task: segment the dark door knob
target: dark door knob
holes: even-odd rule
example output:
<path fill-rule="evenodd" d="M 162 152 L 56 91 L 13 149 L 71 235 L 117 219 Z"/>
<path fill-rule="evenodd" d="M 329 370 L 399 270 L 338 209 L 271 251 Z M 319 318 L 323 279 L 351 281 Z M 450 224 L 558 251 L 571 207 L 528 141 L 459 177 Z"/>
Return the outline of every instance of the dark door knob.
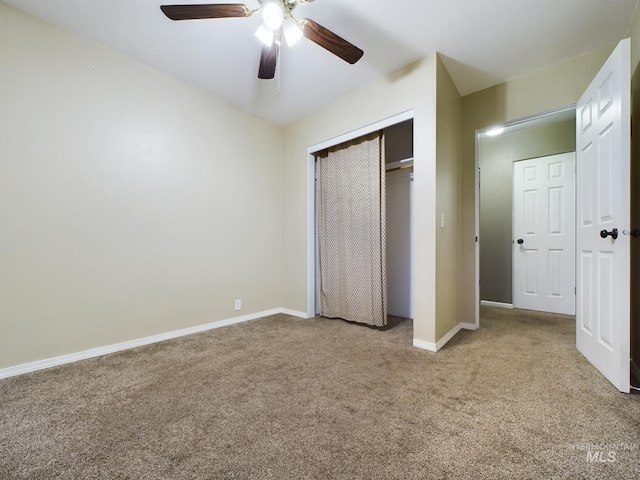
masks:
<path fill-rule="evenodd" d="M 524 240 L 520 238 L 521 239 L 517 239 L 517 243 L 520 245 L 522 245 L 524 242 Z"/>
<path fill-rule="evenodd" d="M 612 231 L 608 232 L 607 230 L 603 230 L 600 232 L 600 236 L 604 239 L 605 239 L 609 236 L 611 236 L 614 240 L 618 238 L 618 230 L 617 228 L 613 228 Z"/>
<path fill-rule="evenodd" d="M 627 233 L 633 237 L 633 238 L 637 238 L 640 237 L 640 229 L 634 229 Z"/>

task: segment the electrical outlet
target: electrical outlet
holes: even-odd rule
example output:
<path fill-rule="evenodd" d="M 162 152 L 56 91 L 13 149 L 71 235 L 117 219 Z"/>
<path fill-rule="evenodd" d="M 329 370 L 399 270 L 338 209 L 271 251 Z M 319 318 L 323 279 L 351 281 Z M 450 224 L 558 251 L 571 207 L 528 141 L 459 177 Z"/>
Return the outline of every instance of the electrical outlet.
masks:
<path fill-rule="evenodd" d="M 235 311 L 240 311 L 242 308 L 242 301 L 241 299 L 237 299 L 236 301 L 235 299 Z"/>

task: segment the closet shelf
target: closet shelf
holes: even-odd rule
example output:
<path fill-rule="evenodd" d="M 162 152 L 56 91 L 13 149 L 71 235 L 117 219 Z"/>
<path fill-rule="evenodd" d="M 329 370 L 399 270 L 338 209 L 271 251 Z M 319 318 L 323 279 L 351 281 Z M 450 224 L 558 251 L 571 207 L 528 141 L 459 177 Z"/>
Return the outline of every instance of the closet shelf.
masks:
<path fill-rule="evenodd" d="M 413 168 L 413 156 L 399 161 L 394 162 L 390 162 L 385 165 L 386 172 L 394 171 L 396 170 L 409 168 Z"/>

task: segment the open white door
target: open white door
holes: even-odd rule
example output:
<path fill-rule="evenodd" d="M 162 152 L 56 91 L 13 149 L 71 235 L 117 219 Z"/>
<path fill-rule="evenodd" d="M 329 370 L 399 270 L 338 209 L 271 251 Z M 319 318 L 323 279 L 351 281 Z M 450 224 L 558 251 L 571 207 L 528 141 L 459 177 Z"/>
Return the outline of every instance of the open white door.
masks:
<path fill-rule="evenodd" d="M 514 162 L 513 194 L 514 202 L 513 212 L 514 238 L 513 262 L 514 268 L 514 282 L 513 305 L 518 308 L 571 315 L 575 314 L 575 156 L 574 152 Z"/>
<path fill-rule="evenodd" d="M 621 41 L 578 102 L 576 111 L 577 151 L 577 175 L 576 180 L 577 202 L 577 291 L 576 340 L 578 350 L 608 379 L 622 392 L 630 391 L 630 237 L 622 233 L 630 228 L 630 41 L 626 39 Z"/>

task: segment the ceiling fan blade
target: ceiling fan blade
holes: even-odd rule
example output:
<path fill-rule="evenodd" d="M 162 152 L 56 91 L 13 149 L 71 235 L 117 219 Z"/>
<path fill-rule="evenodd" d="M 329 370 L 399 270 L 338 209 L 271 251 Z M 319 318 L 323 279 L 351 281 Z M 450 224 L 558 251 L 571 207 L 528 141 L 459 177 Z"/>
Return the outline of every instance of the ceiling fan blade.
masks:
<path fill-rule="evenodd" d="M 363 56 L 364 51 L 322 26 L 312 20 L 304 18 L 300 21 L 299 25 L 305 37 L 339 57 L 349 63 L 354 64 Z"/>
<path fill-rule="evenodd" d="M 276 68 L 277 62 L 277 45 L 274 41 L 270 48 L 269 46 L 263 45 L 261 54 L 258 78 L 263 79 L 273 79 L 275 75 Z"/>
<path fill-rule="evenodd" d="M 160 8 L 167 17 L 173 20 L 184 20 L 199 19 L 220 18 L 249 17 L 253 12 L 249 6 L 242 4 L 193 4 L 189 5 L 162 5 Z"/>

